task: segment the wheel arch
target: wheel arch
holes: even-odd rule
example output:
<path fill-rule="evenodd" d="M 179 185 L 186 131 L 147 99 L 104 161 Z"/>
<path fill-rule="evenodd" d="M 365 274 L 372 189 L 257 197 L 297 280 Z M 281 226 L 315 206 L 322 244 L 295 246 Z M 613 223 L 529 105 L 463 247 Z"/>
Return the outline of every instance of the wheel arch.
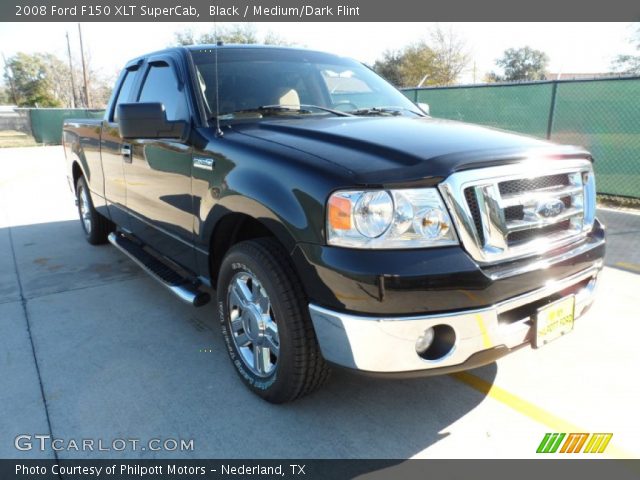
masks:
<path fill-rule="evenodd" d="M 217 219 L 212 228 L 208 243 L 209 261 L 209 273 L 212 286 L 216 285 L 221 264 L 227 252 L 236 244 L 243 241 L 259 238 L 270 237 L 279 242 L 289 254 L 295 246 L 295 239 L 283 228 L 278 228 L 274 223 L 262 218 L 258 218 L 246 212 L 238 211 L 227 211 Z"/>
<path fill-rule="evenodd" d="M 77 183 L 79 179 L 81 176 L 86 178 L 83 170 L 78 160 L 74 160 L 72 163 L 72 175 L 74 192 L 77 187 Z"/>

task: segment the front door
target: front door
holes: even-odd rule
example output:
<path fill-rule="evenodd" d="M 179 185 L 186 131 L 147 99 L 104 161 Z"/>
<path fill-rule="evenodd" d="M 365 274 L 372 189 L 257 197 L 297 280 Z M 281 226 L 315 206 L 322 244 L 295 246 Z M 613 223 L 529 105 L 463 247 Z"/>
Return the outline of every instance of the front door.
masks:
<path fill-rule="evenodd" d="M 131 140 L 131 160 L 124 163 L 127 197 L 126 204 L 131 216 L 131 228 L 134 235 L 160 253 L 169 257 L 184 267 L 191 270 L 195 270 L 195 257 L 193 249 L 193 204 L 191 186 L 192 148 L 184 142 L 174 139 L 148 139 L 144 140 Z M 189 112 L 184 87 L 180 88 L 176 73 L 171 61 L 157 61 L 148 65 L 137 102 L 160 102 L 164 104 L 168 121 L 189 120 Z"/>

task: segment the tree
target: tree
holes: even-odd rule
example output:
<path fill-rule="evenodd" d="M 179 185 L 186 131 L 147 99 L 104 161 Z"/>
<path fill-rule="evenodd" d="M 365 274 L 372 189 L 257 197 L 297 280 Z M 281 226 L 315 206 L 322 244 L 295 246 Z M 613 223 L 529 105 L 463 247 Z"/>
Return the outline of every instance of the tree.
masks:
<path fill-rule="evenodd" d="M 73 105 L 73 93 L 68 63 L 49 53 L 38 53 L 32 54 L 18 53 L 7 60 L 8 67 L 5 73 L 5 78 L 8 84 L 10 74 L 15 88 L 18 106 L 34 107 L 69 107 Z M 112 83 L 111 79 L 104 78 L 90 67 L 90 59 L 87 55 L 87 64 L 90 94 L 92 101 L 92 107 L 100 108 L 105 106 L 111 93 Z M 80 100 L 78 107 L 86 104 L 81 81 L 76 83 L 76 98 Z M 76 79 L 82 79 L 82 71 L 78 68 L 73 71 Z M 75 60 L 75 66 L 81 63 Z"/>
<path fill-rule="evenodd" d="M 615 71 L 626 74 L 640 74 L 640 55 L 630 55 L 618 55 L 612 64 L 612 67 Z M 637 24 L 635 34 L 632 43 L 635 43 L 636 49 L 640 54 L 640 24 Z"/>
<path fill-rule="evenodd" d="M 541 80 L 545 79 L 546 71 L 549 60 L 547 54 L 541 51 L 533 49 L 528 46 L 518 48 L 511 48 L 506 50 L 501 58 L 496 60 L 496 65 L 503 69 L 505 75 L 499 75 L 492 71 L 489 76 L 496 81 L 512 81 Z"/>
<path fill-rule="evenodd" d="M 397 86 L 402 86 L 404 83 L 401 70 L 402 66 L 402 52 L 398 51 L 387 50 L 383 53 L 383 57 L 375 62 L 372 69 L 391 83 Z"/>
<path fill-rule="evenodd" d="M 92 102 L 91 108 L 105 108 L 111 96 L 113 88 L 113 84 L 115 83 L 115 78 L 111 79 L 106 79 L 100 76 L 95 76 L 90 86 L 90 94 Z"/>
<path fill-rule="evenodd" d="M 12 102 L 9 90 L 6 85 L 0 85 L 0 105 L 4 105 L 11 104 Z"/>
<path fill-rule="evenodd" d="M 174 32 L 175 44 L 177 46 L 185 46 L 192 45 L 196 44 L 196 40 L 194 36 L 194 33 L 192 29 L 186 29 L 182 31 Z M 206 42 L 199 42 L 202 43 L 208 43 Z"/>
<path fill-rule="evenodd" d="M 430 48 L 424 40 L 405 47 L 402 53 L 402 59 L 400 69 L 400 73 L 402 77 L 402 86 L 421 86 L 427 84 L 434 84 L 438 82 L 435 79 L 435 74 L 437 70 L 436 59 L 436 55 L 432 48 Z"/>
<path fill-rule="evenodd" d="M 222 25 L 217 27 L 217 37 L 215 29 L 204 33 L 196 37 L 195 33 L 191 29 L 175 32 L 175 45 L 214 44 L 220 41 L 227 44 L 258 44 L 281 45 L 290 45 L 291 43 L 281 37 L 277 34 L 270 31 L 266 33 L 264 37 L 260 39 L 256 27 L 250 23 Z"/>
<path fill-rule="evenodd" d="M 430 33 L 430 41 L 422 40 L 411 44 L 398 51 L 386 51 L 381 58 L 374 63 L 373 69 L 390 82 L 399 87 L 406 87 L 428 85 L 448 85 L 454 83 L 468 64 L 471 59 L 466 47 L 466 42 L 451 30 L 444 31 L 438 27 Z"/>
<path fill-rule="evenodd" d="M 431 48 L 435 57 L 434 60 L 434 71 L 431 77 L 432 82 L 439 85 L 449 85 L 455 83 L 459 76 L 471 61 L 471 56 L 467 49 L 466 42 L 451 29 L 447 30 L 443 30 L 438 26 L 431 34 Z"/>
<path fill-rule="evenodd" d="M 28 54 L 20 52 L 7 60 L 8 69 L 5 73 L 5 77 L 8 81 L 11 74 L 16 92 L 18 106 L 58 107 L 63 105 L 58 86 L 52 72 L 58 69 L 63 62 L 52 54 L 44 53 Z"/>
<path fill-rule="evenodd" d="M 112 76 L 104 75 L 93 67 L 92 54 L 88 51 L 85 52 L 85 62 L 87 70 L 89 96 L 91 100 L 91 108 L 105 108 L 110 98 L 115 80 L 119 72 Z M 74 76 L 76 80 L 76 97 L 80 103 L 77 107 L 86 106 L 86 101 L 84 93 L 81 59 L 76 59 L 73 63 L 75 67 L 74 70 Z M 68 78 L 68 65 L 64 73 Z M 68 82 L 69 89 L 68 92 L 71 92 L 70 78 Z M 71 105 L 70 97 L 67 104 Z"/>
<path fill-rule="evenodd" d="M 72 100 L 73 94 L 71 86 L 69 65 L 54 55 L 48 54 L 48 58 L 45 62 L 45 75 L 50 84 L 50 90 L 59 105 L 55 106 L 70 106 L 73 104 Z M 79 72 L 75 72 L 75 78 L 81 78 Z"/>
<path fill-rule="evenodd" d="M 388 51 L 384 52 L 382 59 L 377 60 L 373 65 L 373 69 L 391 83 L 398 87 L 410 87 L 421 86 L 424 84 L 433 84 L 436 77 L 435 53 L 427 44 L 424 40 L 406 46 L 400 50 L 396 51 Z"/>
<path fill-rule="evenodd" d="M 261 43 L 268 45 L 287 46 L 291 46 L 295 43 L 287 40 L 279 34 L 270 30 L 266 32 Z"/>
<path fill-rule="evenodd" d="M 483 83 L 493 83 L 502 81 L 502 79 L 499 75 L 494 72 L 488 72 L 484 74 L 483 79 Z"/>

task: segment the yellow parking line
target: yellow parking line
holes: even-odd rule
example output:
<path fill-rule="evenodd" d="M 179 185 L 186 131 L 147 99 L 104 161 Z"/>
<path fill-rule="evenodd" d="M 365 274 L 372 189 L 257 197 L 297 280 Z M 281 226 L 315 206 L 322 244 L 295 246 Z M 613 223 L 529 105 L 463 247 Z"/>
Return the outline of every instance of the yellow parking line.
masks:
<path fill-rule="evenodd" d="M 501 403 L 537 422 L 545 425 L 554 431 L 571 433 L 578 432 L 586 432 L 586 430 L 559 417 L 537 406 L 532 403 L 513 394 L 502 388 L 492 384 L 474 375 L 467 372 L 459 372 L 450 374 L 450 376 Z M 637 456 L 611 445 L 604 454 L 617 458 L 631 459 Z"/>
<path fill-rule="evenodd" d="M 475 318 L 481 333 L 484 348 L 490 348 L 492 344 L 486 327 L 483 320 L 482 315 L 476 313 Z"/>
<path fill-rule="evenodd" d="M 626 269 L 635 271 L 640 272 L 640 265 L 632 263 L 626 262 L 619 262 L 615 263 L 615 267 L 616 266 Z"/>

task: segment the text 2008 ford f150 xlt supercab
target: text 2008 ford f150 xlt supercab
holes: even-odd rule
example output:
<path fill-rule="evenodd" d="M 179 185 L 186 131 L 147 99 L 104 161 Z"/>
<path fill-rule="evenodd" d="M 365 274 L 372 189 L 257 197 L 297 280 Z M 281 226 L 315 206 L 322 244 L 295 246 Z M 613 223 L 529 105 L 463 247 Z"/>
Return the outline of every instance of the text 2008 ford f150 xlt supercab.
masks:
<path fill-rule="evenodd" d="M 109 241 L 184 300 L 198 306 L 210 300 L 205 287 L 215 288 L 222 331 L 231 360 L 247 387 L 270 402 L 287 402 L 310 392 L 326 380 L 329 364 L 374 374 L 417 375 L 445 373 L 484 365 L 526 343 L 537 347 L 571 330 L 574 322 L 591 304 L 605 249 L 604 229 L 595 217 L 595 186 L 591 155 L 584 150 L 481 127 L 433 119 L 368 68 L 352 60 L 313 51 L 272 47 L 197 46 L 160 51 L 131 61 L 120 76 L 103 120 L 66 121 L 64 139 L 70 185 L 76 194 L 82 226 L 90 244 Z"/>

